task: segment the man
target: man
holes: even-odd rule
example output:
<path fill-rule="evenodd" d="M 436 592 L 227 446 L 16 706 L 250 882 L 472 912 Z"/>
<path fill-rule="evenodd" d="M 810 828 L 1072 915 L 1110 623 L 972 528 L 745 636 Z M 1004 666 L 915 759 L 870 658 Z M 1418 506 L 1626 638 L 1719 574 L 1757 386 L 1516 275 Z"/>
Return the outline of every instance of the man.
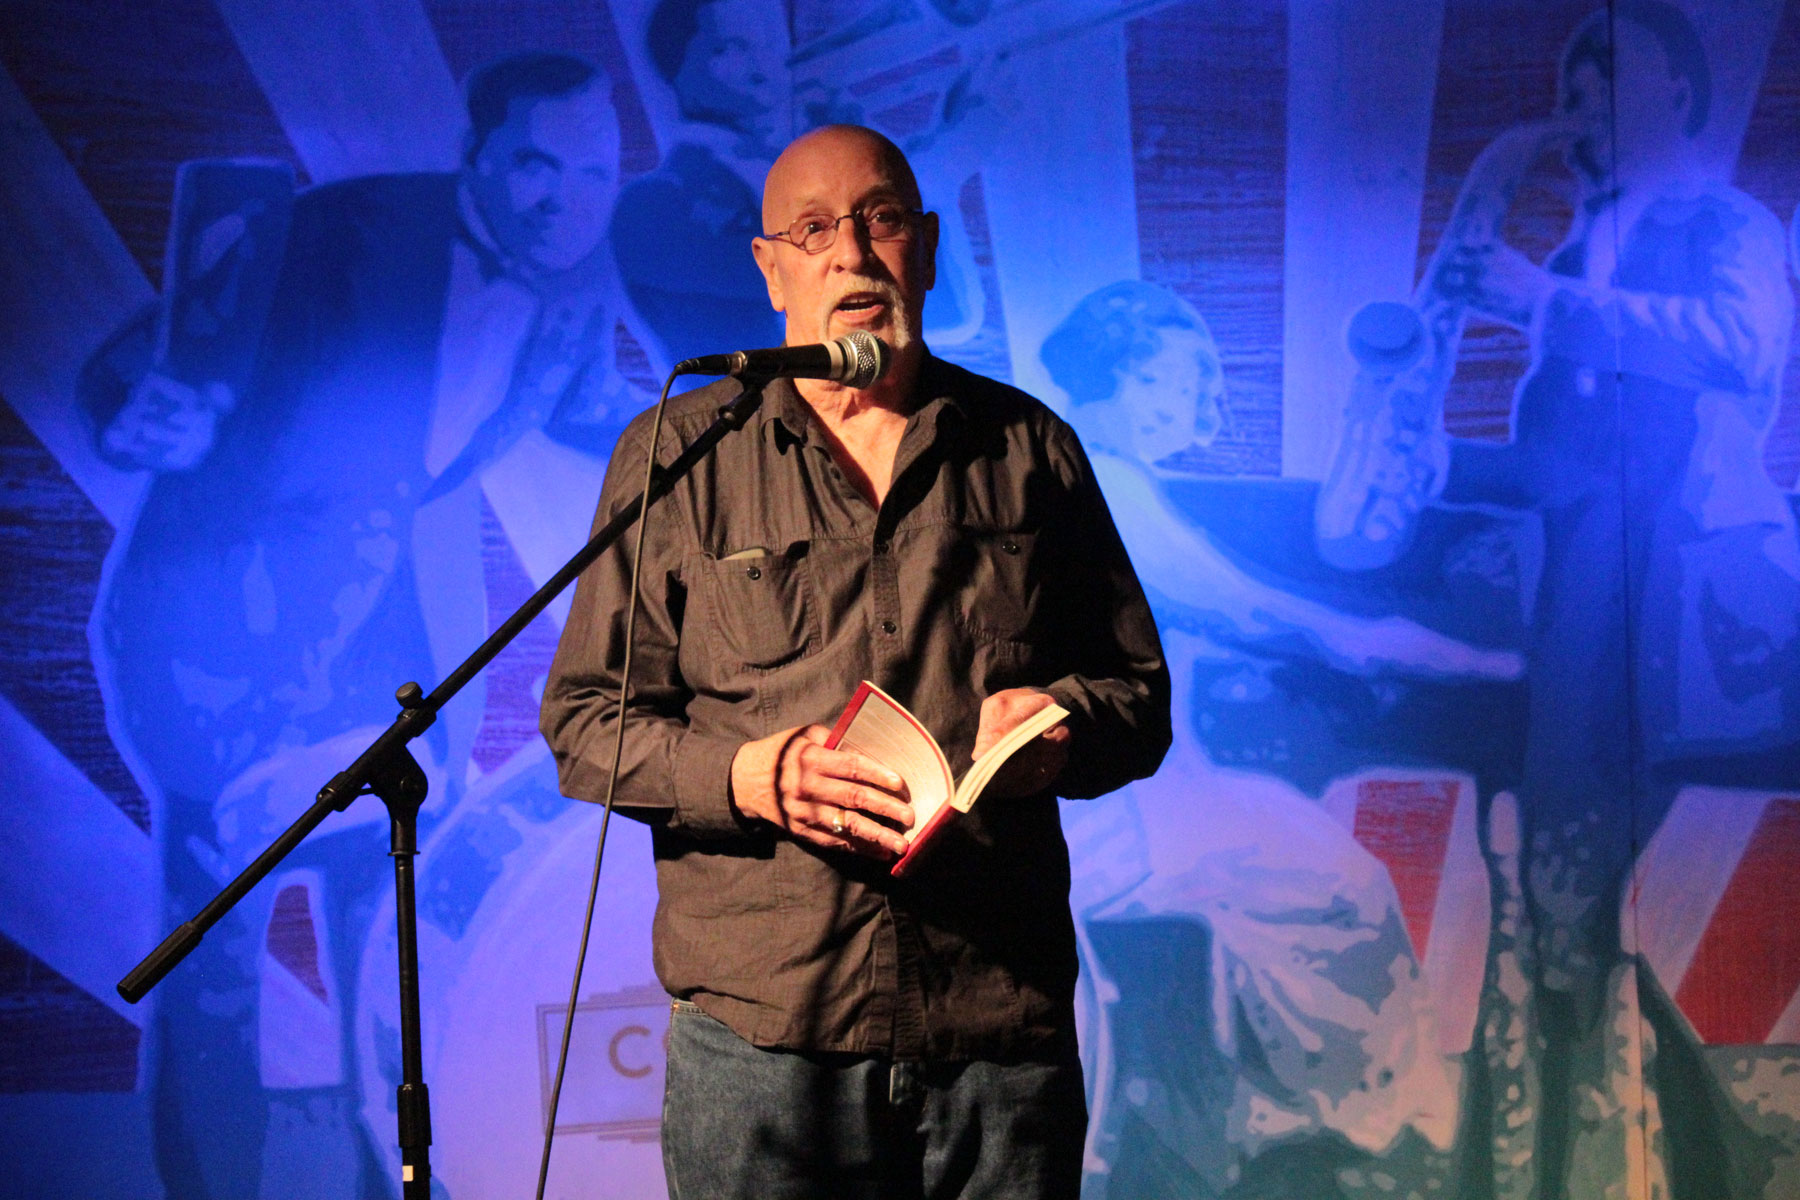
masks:
<path fill-rule="evenodd" d="M 1790 693 L 1800 654 L 1793 614 L 1800 609 L 1800 558 L 1791 510 L 1762 467 L 1761 443 L 1774 418 L 1793 315 L 1778 221 L 1754 199 L 1715 180 L 1700 143 L 1712 109 L 1712 77 L 1701 41 L 1683 12 L 1657 0 L 1631 0 L 1594 15 L 1573 34 L 1562 61 L 1560 109 L 1565 158 L 1580 187 L 1571 232 L 1542 268 L 1496 239 L 1463 245 L 1444 256 L 1434 284 L 1440 294 L 1533 334 L 1532 367 L 1517 391 L 1511 443 L 1450 442 L 1443 502 L 1538 512 L 1543 522 L 1544 556 L 1528 640 L 1529 717 L 1522 792 L 1527 898 L 1535 931 L 1536 1023 L 1548 1045 L 1544 1061 L 1571 1084 L 1541 1115 L 1535 1168 L 1550 1187 L 1607 1164 L 1578 1161 L 1609 1142 L 1584 1126 L 1612 1106 L 1611 1022 L 1631 985 L 1619 923 L 1632 863 L 1684 784 L 1785 787 L 1800 721 Z M 1698 1115 L 1714 1102 L 1686 1028 L 1647 987 L 1642 999 L 1657 1040 L 1653 1085 L 1664 1105 L 1697 1115 L 1668 1125 L 1666 1154 L 1697 1195 L 1726 1194 L 1718 1140 Z"/>
<path fill-rule="evenodd" d="M 159 786 L 156 822 L 172 916 L 187 917 L 311 802 L 307 798 L 394 716 L 393 688 L 411 678 L 430 685 L 485 635 L 482 474 L 492 463 L 541 442 L 537 431 L 599 451 L 638 404 L 612 369 L 615 326 L 623 315 L 604 237 L 618 181 L 618 132 L 607 78 L 590 63 L 563 54 L 518 54 L 480 69 L 467 85 L 471 125 L 461 172 L 348 178 L 298 195 L 262 327 L 236 338 L 258 349 L 238 377 L 197 353 L 150 352 L 195 339 L 188 325 L 150 318 L 124 331 L 90 364 L 85 395 L 107 454 L 156 473 L 141 511 L 114 559 L 100 615 L 113 714 Z M 238 1197 L 272 1194 L 350 1195 L 386 1174 L 357 1122 L 362 1095 L 351 1027 L 362 942 L 387 890 L 381 808 L 368 803 L 319 833 L 160 989 L 154 1058 L 159 1166 L 172 1195 Z M 466 697 L 420 745 L 421 757 L 453 768 L 437 781 L 437 803 L 454 802 L 483 707 Z M 228 239 L 229 219 L 202 232 L 180 259 Z M 441 889 L 421 897 L 421 918 L 434 920 Z M 302 1160 L 331 1181 L 296 1182 Z"/>
<path fill-rule="evenodd" d="M 1794 307 L 1782 264 L 1783 232 L 1774 215 L 1740 191 L 1713 182 L 1695 139 L 1707 124 L 1712 86 L 1704 52 L 1686 17 L 1669 5 L 1638 0 L 1588 21 L 1571 40 L 1561 73 L 1568 161 L 1583 189 L 1574 229 L 1542 269 L 1499 242 L 1466 247 L 1445 264 L 1439 284 L 1483 314 L 1534 330 L 1534 362 L 1517 395 L 1514 439 L 1507 445 L 1454 443 L 1444 501 L 1537 508 L 1545 522 L 1546 560 L 1531 649 L 1532 714 L 1525 776 L 1541 877 L 1574 896 L 1537 895 L 1551 986 L 1580 993 L 1600 981 L 1617 946 L 1618 897 L 1632 852 L 1662 815 L 1673 793 L 1658 778 L 1679 762 L 1793 737 L 1777 693 L 1794 659 L 1791 618 L 1770 623 L 1731 577 L 1755 572 L 1759 588 L 1794 587 L 1793 513 L 1762 467 L 1761 442 L 1775 415 Z M 1654 771 L 1635 832 L 1608 833 L 1632 790 L 1634 742 Z M 1598 998 L 1590 990 L 1577 1008 L 1591 1020 Z M 1644 724 L 1636 738 L 1626 725 L 1633 707 Z M 1623 640 L 1636 632 L 1637 661 Z"/>
<path fill-rule="evenodd" d="M 769 171 L 754 254 L 792 345 L 868 330 L 895 348 L 891 373 L 863 392 L 815 381 L 771 383 L 760 413 L 650 514 L 618 803 L 652 826 L 661 895 L 654 934 L 658 975 L 674 997 L 664 1145 L 672 1192 L 701 1196 L 1075 1196 L 1085 1115 L 1073 1034 L 1074 939 L 1055 796 L 1091 797 L 1153 772 L 1170 742 L 1168 681 L 1153 621 L 1082 452 L 1069 428 L 1035 400 L 932 358 L 918 337 L 938 233 L 903 155 L 883 137 L 860 127 L 828 126 L 795 141 Z M 888 875 L 914 817 L 897 775 L 858 754 L 825 749 L 828 723 L 865 677 L 911 707 L 960 767 L 1053 699 L 1072 716 L 1028 746 L 905 882 Z M 608 787 L 629 568 L 623 551 L 597 562 L 580 587 L 545 697 L 544 727 L 568 795 L 601 801 Z M 724 382 L 673 402 L 660 453 L 665 459 L 702 429 L 738 385 Z M 650 427 L 640 420 L 622 437 L 599 509 L 604 518 L 632 494 Z"/>

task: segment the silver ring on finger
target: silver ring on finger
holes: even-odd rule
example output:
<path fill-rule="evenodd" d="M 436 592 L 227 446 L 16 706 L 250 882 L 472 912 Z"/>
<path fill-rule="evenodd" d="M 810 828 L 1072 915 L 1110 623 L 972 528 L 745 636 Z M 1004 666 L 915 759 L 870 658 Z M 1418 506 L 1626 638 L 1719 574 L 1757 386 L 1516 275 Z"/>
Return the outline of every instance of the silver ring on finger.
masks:
<path fill-rule="evenodd" d="M 835 810 L 832 819 L 831 827 L 834 834 L 841 837 L 846 833 L 846 811 L 840 808 Z"/>

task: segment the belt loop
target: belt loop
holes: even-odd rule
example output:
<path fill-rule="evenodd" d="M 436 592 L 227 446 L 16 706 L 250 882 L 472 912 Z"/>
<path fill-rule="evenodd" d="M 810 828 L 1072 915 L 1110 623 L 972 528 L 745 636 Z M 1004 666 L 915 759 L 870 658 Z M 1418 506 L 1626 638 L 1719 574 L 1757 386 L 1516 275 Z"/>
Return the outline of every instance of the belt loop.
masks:
<path fill-rule="evenodd" d="M 920 1102 L 920 1088 L 915 1064 L 904 1062 L 893 1062 L 890 1067 L 890 1081 L 888 1101 L 892 1108 L 916 1108 Z"/>

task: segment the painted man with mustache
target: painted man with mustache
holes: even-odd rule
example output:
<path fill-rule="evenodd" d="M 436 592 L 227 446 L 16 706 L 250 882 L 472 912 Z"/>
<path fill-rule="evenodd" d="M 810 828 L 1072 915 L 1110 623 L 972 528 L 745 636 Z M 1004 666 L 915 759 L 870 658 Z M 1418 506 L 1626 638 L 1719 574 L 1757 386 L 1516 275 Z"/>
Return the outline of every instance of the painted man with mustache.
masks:
<path fill-rule="evenodd" d="M 649 519 L 618 795 L 623 811 L 651 825 L 660 887 L 653 946 L 659 978 L 674 998 L 663 1141 L 673 1195 L 1068 1197 L 1078 1194 L 1085 1112 L 1074 1034 L 1075 943 L 1056 797 L 1092 798 L 1154 771 L 1170 742 L 1168 677 L 1155 625 L 1081 447 L 1068 427 L 1036 399 L 933 358 L 918 336 L 939 230 L 899 149 L 867 128 L 830 125 L 790 144 L 768 173 L 754 254 L 791 344 L 816 343 L 865 329 L 893 347 L 893 369 L 865 390 L 814 380 L 774 381 L 750 424 L 725 440 Z M 1052 701 L 1071 715 L 1012 757 L 992 787 L 903 880 L 889 874 L 915 816 L 900 777 L 868 757 L 827 747 L 828 725 L 864 678 L 911 708 L 959 770 Z M 611 772 L 629 566 L 623 550 L 591 567 L 578 592 L 545 696 L 543 725 L 569 796 L 601 801 Z M 728 380 L 672 401 L 657 454 L 666 463 L 740 388 Z M 640 419 L 621 438 L 599 507 L 604 520 L 637 489 L 650 426 Z"/>

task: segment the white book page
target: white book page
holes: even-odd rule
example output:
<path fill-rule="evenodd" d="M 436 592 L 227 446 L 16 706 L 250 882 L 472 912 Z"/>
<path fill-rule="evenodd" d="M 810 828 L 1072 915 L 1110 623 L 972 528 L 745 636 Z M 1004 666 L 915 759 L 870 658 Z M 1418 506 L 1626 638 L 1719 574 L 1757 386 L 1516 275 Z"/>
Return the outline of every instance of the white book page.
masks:
<path fill-rule="evenodd" d="M 993 776 L 1015 752 L 1068 716 L 1068 710 L 1053 703 L 1015 727 L 976 761 L 956 788 L 953 802 L 958 811 L 967 812 Z"/>
<path fill-rule="evenodd" d="M 951 798 L 953 785 L 950 769 L 935 741 L 891 697 L 873 687 L 840 739 L 839 746 L 861 754 L 892 769 L 906 781 L 915 822 L 905 833 L 908 843 Z"/>

